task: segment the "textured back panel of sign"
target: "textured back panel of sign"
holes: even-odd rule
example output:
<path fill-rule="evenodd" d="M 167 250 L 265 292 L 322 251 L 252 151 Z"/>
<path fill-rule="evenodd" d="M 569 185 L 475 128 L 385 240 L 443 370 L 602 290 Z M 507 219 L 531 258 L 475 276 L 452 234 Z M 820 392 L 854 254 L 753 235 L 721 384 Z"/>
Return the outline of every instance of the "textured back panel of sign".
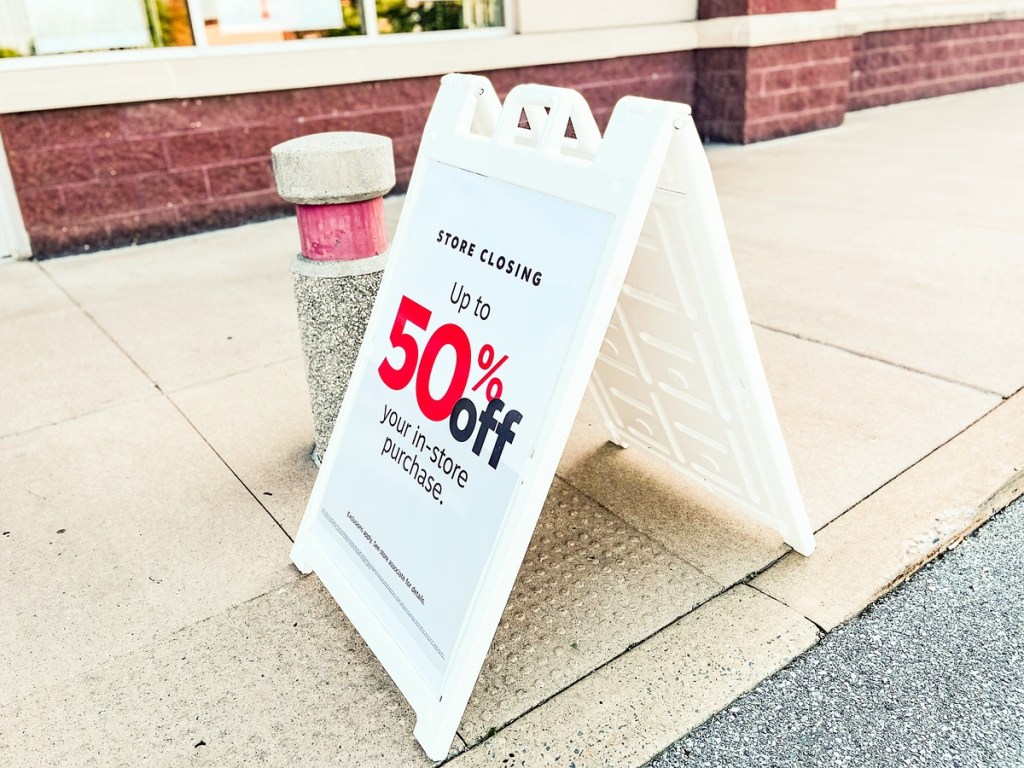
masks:
<path fill-rule="evenodd" d="M 643 449 L 779 531 L 800 552 L 814 546 L 767 388 L 728 248 L 722 239 L 708 236 L 709 225 L 700 219 L 710 211 L 696 209 L 691 196 L 661 188 L 657 189 L 595 369 L 592 386 L 616 442 Z M 709 212 L 719 217 L 710 227 L 721 224 L 717 205 Z"/>

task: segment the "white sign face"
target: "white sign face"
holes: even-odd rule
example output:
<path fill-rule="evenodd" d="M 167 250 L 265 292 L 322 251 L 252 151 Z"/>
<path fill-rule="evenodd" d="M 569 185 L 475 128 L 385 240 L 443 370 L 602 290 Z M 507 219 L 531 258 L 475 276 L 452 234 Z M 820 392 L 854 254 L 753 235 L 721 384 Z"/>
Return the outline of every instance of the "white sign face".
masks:
<path fill-rule="evenodd" d="M 388 632 L 414 655 L 429 684 L 439 690 L 448 662 L 487 563 L 551 404 L 551 396 L 593 279 L 598 254 L 603 251 L 614 216 L 434 161 L 425 166 L 418 206 L 412 210 L 400 253 L 390 268 L 398 273 L 376 300 L 391 332 L 365 341 L 371 367 L 354 397 L 345 431 L 332 439 L 340 440 L 315 523 L 316 538 L 329 542 L 334 559 L 348 563 L 346 571 Z"/>

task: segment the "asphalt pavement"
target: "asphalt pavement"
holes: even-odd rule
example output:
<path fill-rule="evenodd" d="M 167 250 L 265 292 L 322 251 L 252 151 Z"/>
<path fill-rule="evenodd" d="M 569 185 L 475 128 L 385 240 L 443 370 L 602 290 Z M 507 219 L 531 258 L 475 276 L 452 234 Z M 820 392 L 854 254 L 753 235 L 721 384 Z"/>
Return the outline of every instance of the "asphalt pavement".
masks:
<path fill-rule="evenodd" d="M 647 763 L 648 768 L 736 766 L 902 766 L 1012 768 L 1024 767 L 1024 500 L 1022 496 L 970 537 L 861 614 L 825 637 L 820 644 Z"/>

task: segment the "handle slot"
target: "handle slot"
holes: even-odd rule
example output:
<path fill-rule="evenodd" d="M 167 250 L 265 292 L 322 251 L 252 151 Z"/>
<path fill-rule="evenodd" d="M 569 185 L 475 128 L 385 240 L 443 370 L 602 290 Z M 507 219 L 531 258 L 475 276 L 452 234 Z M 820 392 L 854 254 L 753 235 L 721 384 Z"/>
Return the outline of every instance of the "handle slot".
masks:
<path fill-rule="evenodd" d="M 578 92 L 569 89 L 525 83 L 512 89 L 506 99 L 493 134 L 493 141 L 502 146 L 532 146 L 545 157 L 568 156 L 595 156 L 601 143 L 600 131 L 586 102 Z M 520 120 L 524 113 L 530 127 L 520 127 Z M 567 135 L 571 121 L 574 136 Z"/>

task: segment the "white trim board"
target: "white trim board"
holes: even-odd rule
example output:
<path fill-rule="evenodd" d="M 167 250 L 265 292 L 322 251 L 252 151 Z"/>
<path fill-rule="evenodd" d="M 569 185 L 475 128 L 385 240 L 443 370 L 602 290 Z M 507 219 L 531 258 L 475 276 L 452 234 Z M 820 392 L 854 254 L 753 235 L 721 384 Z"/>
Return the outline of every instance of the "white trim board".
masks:
<path fill-rule="evenodd" d="M 0 60 L 0 114 L 92 105 L 213 96 L 440 75 L 453 71 L 482 71 L 721 47 L 753 47 L 855 36 L 872 32 L 1024 19 L 1024 0 L 981 0 L 922 5 L 859 7 L 828 11 L 757 15 L 695 21 L 543 33 L 513 34 L 506 29 L 353 38 L 257 45 L 127 51 Z"/>

